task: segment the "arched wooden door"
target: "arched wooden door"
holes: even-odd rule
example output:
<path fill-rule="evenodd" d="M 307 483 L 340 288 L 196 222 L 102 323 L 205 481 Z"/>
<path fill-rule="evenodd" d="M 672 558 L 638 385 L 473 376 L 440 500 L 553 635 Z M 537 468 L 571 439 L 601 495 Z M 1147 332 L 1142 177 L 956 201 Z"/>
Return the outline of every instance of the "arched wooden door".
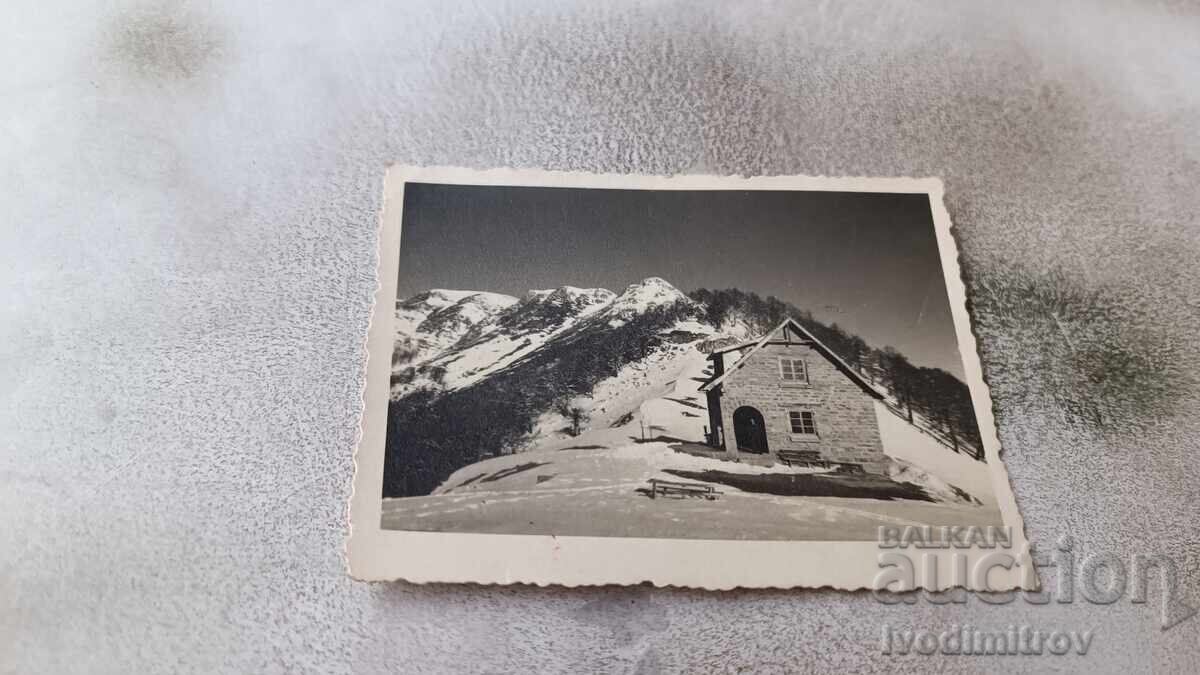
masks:
<path fill-rule="evenodd" d="M 739 452 L 762 453 L 768 453 L 768 447 L 764 416 L 755 408 L 748 406 L 744 406 L 736 409 L 733 414 L 733 419 L 736 443 Z"/>

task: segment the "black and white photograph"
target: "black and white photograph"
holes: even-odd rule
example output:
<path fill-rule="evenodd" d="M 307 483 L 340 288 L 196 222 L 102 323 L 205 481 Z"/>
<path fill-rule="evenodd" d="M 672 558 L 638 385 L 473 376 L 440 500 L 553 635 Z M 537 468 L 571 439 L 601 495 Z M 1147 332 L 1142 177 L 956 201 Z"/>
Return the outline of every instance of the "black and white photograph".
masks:
<path fill-rule="evenodd" d="M 0 675 L 317 673 L 326 674 L 1052 673 L 1200 675 L 1200 18 L 1200 0 L 1070 2 L 614 0 L 231 1 L 227 0 L 0 0 L 0 539 Z"/>
<path fill-rule="evenodd" d="M 753 541 L 876 542 L 882 527 L 1003 529 L 1006 525 L 997 491 L 996 457 L 987 454 L 949 298 L 929 192 L 793 189 L 712 189 L 587 187 L 411 181 L 403 185 L 400 232 L 394 303 L 375 311 L 390 326 L 379 519 L 383 531 L 505 535 Z"/>

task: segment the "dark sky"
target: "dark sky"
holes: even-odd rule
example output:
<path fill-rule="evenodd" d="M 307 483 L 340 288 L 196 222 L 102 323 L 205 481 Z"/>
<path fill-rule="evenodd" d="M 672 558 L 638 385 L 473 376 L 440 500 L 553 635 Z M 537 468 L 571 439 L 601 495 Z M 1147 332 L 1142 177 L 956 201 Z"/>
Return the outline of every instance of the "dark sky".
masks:
<path fill-rule="evenodd" d="M 949 310 L 927 195 L 777 191 L 664 191 L 408 184 L 405 191 L 398 294 L 403 298 L 434 288 L 492 291 L 518 296 L 530 289 L 562 286 L 603 287 L 617 292 L 648 276 L 660 276 L 685 292 L 700 288 L 736 288 L 777 297 L 809 311 L 819 320 L 837 323 L 877 347 L 893 345 L 918 365 L 939 367 L 962 377 L 962 367 Z"/>

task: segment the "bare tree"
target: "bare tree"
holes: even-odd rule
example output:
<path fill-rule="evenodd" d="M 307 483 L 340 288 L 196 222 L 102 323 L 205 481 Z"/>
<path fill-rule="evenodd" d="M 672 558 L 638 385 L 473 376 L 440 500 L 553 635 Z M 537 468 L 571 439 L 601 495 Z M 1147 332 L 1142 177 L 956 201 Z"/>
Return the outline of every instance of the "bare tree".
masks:
<path fill-rule="evenodd" d="M 579 398 L 562 398 L 555 402 L 555 411 L 570 422 L 570 426 L 567 431 L 572 437 L 582 434 L 583 427 L 591 418 L 584 405 L 584 401 Z"/>

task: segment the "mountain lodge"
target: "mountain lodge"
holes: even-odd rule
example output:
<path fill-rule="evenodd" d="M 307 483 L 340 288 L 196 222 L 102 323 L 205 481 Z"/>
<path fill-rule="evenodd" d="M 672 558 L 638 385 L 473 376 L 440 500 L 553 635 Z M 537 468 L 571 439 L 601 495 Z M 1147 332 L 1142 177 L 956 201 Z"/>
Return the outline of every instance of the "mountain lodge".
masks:
<path fill-rule="evenodd" d="M 708 357 L 713 363 L 713 375 L 699 389 L 707 394 L 709 425 L 708 444 L 735 457 L 773 456 L 783 461 L 840 465 L 875 473 L 884 471 L 888 463 L 883 451 L 875 403 L 884 396 L 795 320 L 789 317 L 762 338 L 713 351 Z"/>

